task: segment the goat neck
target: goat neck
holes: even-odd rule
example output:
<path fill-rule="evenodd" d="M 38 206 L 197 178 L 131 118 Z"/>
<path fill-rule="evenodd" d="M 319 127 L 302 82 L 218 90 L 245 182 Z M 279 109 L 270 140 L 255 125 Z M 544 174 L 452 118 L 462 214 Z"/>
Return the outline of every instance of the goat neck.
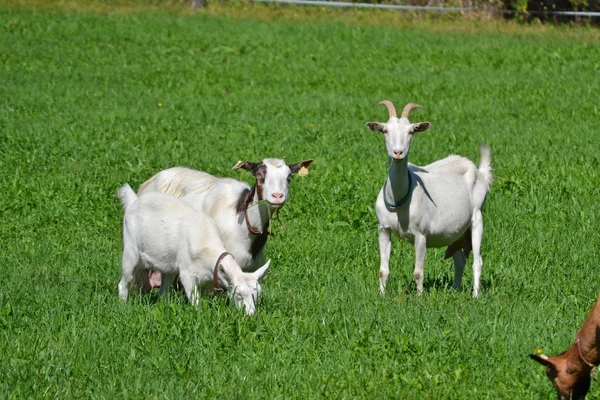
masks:
<path fill-rule="evenodd" d="M 600 344 L 600 337 L 597 336 L 600 334 L 600 295 L 599 295 L 595 304 L 582 325 L 581 329 L 577 332 L 575 342 L 572 346 L 577 350 L 577 354 L 582 364 L 590 369 L 600 364 L 600 356 L 598 348 Z"/>
<path fill-rule="evenodd" d="M 400 160 L 392 160 L 390 157 L 390 165 L 383 195 L 386 204 L 398 207 L 404 204 L 409 195 L 411 188 L 411 183 L 408 174 L 409 174 L 407 156 Z"/>
<path fill-rule="evenodd" d="M 596 343 L 597 339 L 596 334 L 590 335 L 589 338 L 582 337 L 587 334 L 582 330 L 578 332 L 574 346 L 577 351 L 577 355 L 582 364 L 582 365 L 586 366 L 588 370 L 595 368 L 600 364 L 600 360 L 598 356 L 598 348 Z"/>
<path fill-rule="evenodd" d="M 579 346 L 576 341 L 569 349 L 562 354 L 563 357 L 566 361 L 566 369 L 569 374 L 576 376 L 589 376 L 593 368 L 596 361 L 596 358 L 590 358 L 592 350 L 586 351 L 587 347 L 582 342 Z M 595 349 L 593 353 L 596 353 Z M 594 364 L 590 364 L 592 361 Z"/>
<path fill-rule="evenodd" d="M 585 365 L 590 369 L 600 364 L 600 356 L 599 351 L 600 339 L 599 334 L 600 336 L 600 294 L 597 299 L 596 303 L 587 317 L 578 333 L 573 347 L 576 347 L 578 355 L 584 365 Z"/>
<path fill-rule="evenodd" d="M 256 235 L 260 235 L 268 228 L 273 211 L 272 206 L 261 204 L 261 199 L 257 190 L 254 187 L 251 191 L 251 201 L 248 202 L 245 212 L 245 218 L 249 231 Z"/>

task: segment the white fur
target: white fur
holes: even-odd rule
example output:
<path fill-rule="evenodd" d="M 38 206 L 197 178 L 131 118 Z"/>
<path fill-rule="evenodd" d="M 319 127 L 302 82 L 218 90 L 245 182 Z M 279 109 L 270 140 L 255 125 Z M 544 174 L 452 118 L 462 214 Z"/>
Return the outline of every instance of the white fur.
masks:
<path fill-rule="evenodd" d="M 236 205 L 242 192 L 250 188 L 249 184 L 230 178 L 219 178 L 204 172 L 182 167 L 174 167 L 160 172 L 153 176 L 140 187 L 138 194 L 150 192 L 163 192 L 179 197 L 187 196 L 187 201 L 197 209 L 203 211 L 213 219 L 218 228 L 226 249 L 231 253 L 238 262 L 242 269 L 251 271 L 255 270 L 264 263 L 264 257 L 262 249 L 253 260 L 250 247 L 257 236 L 249 231 L 243 213 L 236 212 Z M 300 164 L 310 166 L 312 160 L 292 165 L 287 165 L 284 160 L 268 158 L 261 162 L 267 167 L 263 187 L 263 197 L 265 201 L 259 202 L 258 193 L 255 194 L 251 204 L 248 208 L 248 216 L 251 226 L 260 230 L 264 230 L 276 209 L 281 208 L 287 199 L 289 190 L 289 178 L 297 171 L 289 169 Z"/>
<path fill-rule="evenodd" d="M 186 295 L 191 303 L 196 306 L 198 302 L 197 284 L 211 288 L 213 284 L 215 265 L 220 255 L 226 250 L 214 222 L 205 214 L 195 209 L 184 201 L 164 193 L 149 193 L 137 196 L 127 183 L 118 192 L 125 211 L 123 230 L 124 249 L 122 262 L 123 272 L 119 287 L 119 296 L 126 301 L 128 296 L 128 286 L 138 270 L 157 270 L 165 275 L 178 274 Z M 261 291 L 259 280 L 264 276 L 269 265 L 270 261 L 253 273 L 244 273 L 234 258 L 229 255 L 224 257 L 218 267 L 218 278 L 221 287 L 228 287 L 238 309 L 244 308 L 247 315 L 255 314 L 256 301 Z M 167 293 L 171 280 L 163 276 L 160 293 L 163 295 Z"/>
<path fill-rule="evenodd" d="M 252 241 L 255 237 L 248 231 L 243 215 L 238 216 L 235 209 L 240 194 L 243 190 L 251 188 L 247 183 L 228 178 L 218 178 L 207 173 L 183 167 L 175 167 L 161 171 L 143 184 L 139 189 L 138 194 L 153 192 L 164 192 L 177 197 L 190 196 L 196 209 L 202 210 L 212 218 L 216 223 L 226 248 L 234 257 L 243 269 L 255 270 L 263 261 L 264 257 L 257 257 L 256 263 L 252 263 L 250 248 Z M 270 219 L 270 210 L 265 207 L 257 205 L 249 209 L 249 220 L 259 226 L 261 222 Z"/>
<path fill-rule="evenodd" d="M 474 281 L 473 296 L 478 297 L 482 264 L 480 249 L 483 232 L 482 207 L 492 182 L 490 149 L 484 145 L 480 147 L 480 165 L 478 169 L 469 159 L 454 155 L 420 168 L 407 162 L 407 158 L 413 134 L 430 128 L 428 122 L 411 124 L 407 118 L 391 117 L 387 123 L 369 123 L 367 128 L 384 134 L 388 156 L 391 164 L 386 183 L 379 193 L 376 202 L 376 212 L 379 224 L 380 268 L 380 292 L 384 295 L 389 272 L 389 264 L 392 232 L 415 246 L 415 261 L 414 278 L 416 282 L 418 295 L 422 293 L 426 248 L 448 246 L 460 239 L 470 227 L 474 261 L 473 266 Z M 453 288 L 459 289 L 461 283 L 466 257 L 460 248 L 453 255 L 455 271 Z M 391 205 L 400 202 L 410 190 L 408 176 L 410 172 L 412 179 L 412 192 L 405 203 L 395 208 L 385 206 L 384 197 Z"/>

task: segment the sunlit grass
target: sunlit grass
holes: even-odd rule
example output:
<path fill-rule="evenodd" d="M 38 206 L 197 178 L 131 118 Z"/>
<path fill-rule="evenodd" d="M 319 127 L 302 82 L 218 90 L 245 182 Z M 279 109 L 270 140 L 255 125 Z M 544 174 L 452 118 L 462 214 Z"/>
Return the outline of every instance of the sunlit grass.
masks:
<path fill-rule="evenodd" d="M 553 354 L 567 348 L 597 294 L 598 235 L 600 50 L 595 29 L 544 35 L 543 28 L 471 29 L 469 20 L 453 31 L 414 19 L 394 27 L 306 18 L 296 20 L 279 8 L 283 20 L 251 11 L 247 18 L 214 12 L 174 13 L 141 10 L 114 15 L 5 6 L 0 7 L 0 212 L 0 392 L 6 397 L 131 397 L 390 398 L 548 398 L 552 392 L 541 368 L 526 357 L 537 349 Z M 256 317 L 247 319 L 219 298 L 204 298 L 196 311 L 180 295 L 166 301 L 136 294 L 124 305 L 117 296 L 120 265 L 122 212 L 114 191 L 126 181 L 136 187 L 159 169 L 179 164 L 249 181 L 251 176 L 231 169 L 238 160 L 257 160 L 269 156 L 284 157 L 289 163 L 315 157 L 309 176 L 293 178 L 290 201 L 280 214 L 286 229 L 276 223 L 266 253 L 273 261 Z M 414 255 L 410 245 L 394 240 L 387 299 L 379 298 L 377 231 L 373 203 L 385 176 L 386 158 L 381 137 L 365 128 L 365 122 L 385 119 L 387 112 L 376 104 L 385 97 L 397 103 L 418 102 L 426 108 L 413 118 L 432 122 L 432 129 L 414 138 L 410 161 L 422 165 L 455 152 L 477 161 L 480 140 L 490 144 L 497 179 L 484 208 L 482 298 L 472 300 L 470 262 L 460 292 L 451 290 L 452 269 L 442 250 L 429 250 L 425 270 L 425 294 L 418 298 L 412 276 Z M 393 18 L 383 13 L 369 15 L 370 20 Z M 592 384 L 592 398 L 598 394 L 597 383 Z"/>

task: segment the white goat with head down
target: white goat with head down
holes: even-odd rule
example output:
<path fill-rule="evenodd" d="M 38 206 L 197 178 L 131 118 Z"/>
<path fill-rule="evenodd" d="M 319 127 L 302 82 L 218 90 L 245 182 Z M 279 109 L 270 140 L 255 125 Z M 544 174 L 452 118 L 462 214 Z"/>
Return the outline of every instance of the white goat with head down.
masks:
<path fill-rule="evenodd" d="M 191 303 L 197 307 L 198 301 L 197 285 L 212 287 L 216 291 L 228 291 L 238 309 L 244 309 L 247 315 L 253 315 L 261 288 L 259 281 L 265 275 L 270 261 L 253 273 L 244 273 L 233 256 L 225 248 L 215 223 L 205 214 L 195 209 L 183 200 L 163 193 L 148 193 L 138 197 L 127 183 L 117 192 L 125 210 L 123 229 L 124 247 L 122 261 L 122 277 L 118 286 L 120 298 L 127 300 L 129 282 L 142 276 L 147 276 L 143 271 L 156 269 L 165 275 L 161 286 L 160 295 L 168 293 L 171 274 L 178 274 L 185 293 Z"/>
<path fill-rule="evenodd" d="M 251 187 L 246 183 L 230 178 L 219 178 L 204 172 L 182 167 L 175 167 L 161 171 L 152 177 L 140 187 L 138 194 L 150 192 L 163 192 L 178 197 L 187 197 L 190 204 L 209 215 L 215 222 L 223 239 L 227 251 L 231 253 L 243 269 L 253 271 L 264 263 L 263 250 L 269 235 L 269 226 L 272 216 L 282 208 L 288 198 L 289 185 L 292 175 L 297 173 L 304 174 L 314 161 L 308 160 L 293 164 L 287 164 L 281 159 L 267 158 L 258 163 L 245 161 L 238 162 L 233 168 L 246 170 L 252 173 L 256 179 L 255 185 Z M 154 283 L 147 282 L 146 288 L 159 284 L 160 279 L 151 279 Z"/>
<path fill-rule="evenodd" d="M 422 294 L 426 248 L 448 246 L 445 258 L 453 257 L 455 270 L 453 287 L 459 290 L 467 257 L 473 250 L 473 296 L 478 297 L 482 264 L 480 249 L 483 232 L 482 207 L 493 179 L 491 168 L 491 157 L 489 147 L 480 146 L 480 168 L 468 159 L 455 155 L 450 156 L 423 167 L 410 164 L 407 159 L 413 135 L 429 128 L 430 122 L 410 123 L 408 118 L 412 109 L 424 107 L 411 103 L 405 106 L 399 119 L 391 101 L 385 100 L 379 103 L 388 107 L 389 117 L 388 123 L 370 122 L 366 125 L 370 130 L 383 133 L 390 164 L 388 175 L 376 201 L 376 212 L 379 223 L 380 270 L 380 292 L 384 295 L 389 272 L 389 264 L 392 232 L 415 246 L 415 264 L 414 275 L 418 294 Z"/>

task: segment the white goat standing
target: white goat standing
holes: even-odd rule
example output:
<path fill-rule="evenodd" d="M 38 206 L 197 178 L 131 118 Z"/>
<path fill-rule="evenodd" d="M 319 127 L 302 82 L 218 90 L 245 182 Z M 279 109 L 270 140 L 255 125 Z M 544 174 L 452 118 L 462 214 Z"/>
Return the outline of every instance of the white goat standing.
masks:
<path fill-rule="evenodd" d="M 253 273 L 244 273 L 234 258 L 225 248 L 214 222 L 205 214 L 198 211 L 181 199 L 162 193 L 148 193 L 138 197 L 127 183 L 117 192 L 125 210 L 123 229 L 124 248 L 122 260 L 122 277 L 118 285 L 120 298 L 127 300 L 129 283 L 135 278 L 148 276 L 142 272 L 149 270 L 157 270 L 165 275 L 161 285 L 160 295 L 168 293 L 172 274 L 177 273 L 187 297 L 195 307 L 198 303 L 197 283 L 206 286 L 212 283 L 213 288 L 218 291 L 228 290 L 238 309 L 244 308 L 247 315 L 254 315 L 256 303 L 261 291 L 259 280 L 263 278 L 271 261 Z"/>
<path fill-rule="evenodd" d="M 211 217 L 217 225 L 227 251 L 233 255 L 243 270 L 255 271 L 264 261 L 263 249 L 269 235 L 268 228 L 273 214 L 282 208 L 288 197 L 289 183 L 293 174 L 300 172 L 301 175 L 306 174 L 314 160 L 309 160 L 287 165 L 283 159 L 266 158 L 260 163 L 240 161 L 233 168 L 241 168 L 251 172 L 256 177 L 256 183 L 252 188 L 245 182 L 229 178 L 219 178 L 204 172 L 182 167 L 175 167 L 161 171 L 142 184 L 137 194 L 160 191 L 178 197 L 188 196 L 188 202 Z"/>
<path fill-rule="evenodd" d="M 379 103 L 388 107 L 389 117 L 388 123 L 370 122 L 366 124 L 370 130 L 383 133 L 390 162 L 388 175 L 376 201 L 376 212 L 379 223 L 380 270 L 380 292 L 384 295 L 389 272 L 389 263 L 391 247 L 391 231 L 415 246 L 415 263 L 414 276 L 419 296 L 423 289 L 424 267 L 427 247 L 439 247 L 448 246 L 445 258 L 453 257 L 455 269 L 453 287 L 459 290 L 466 261 L 471 250 L 473 251 L 473 296 L 478 297 L 482 264 L 480 249 L 483 232 L 482 206 L 493 180 L 490 151 L 487 146 L 480 146 L 480 168 L 468 159 L 455 155 L 450 156 L 423 167 L 408 163 L 407 159 L 413 134 L 427 130 L 430 122 L 410 123 L 408 119 L 411 109 L 424 107 L 411 103 L 405 106 L 399 119 L 391 101 L 385 100 Z"/>

